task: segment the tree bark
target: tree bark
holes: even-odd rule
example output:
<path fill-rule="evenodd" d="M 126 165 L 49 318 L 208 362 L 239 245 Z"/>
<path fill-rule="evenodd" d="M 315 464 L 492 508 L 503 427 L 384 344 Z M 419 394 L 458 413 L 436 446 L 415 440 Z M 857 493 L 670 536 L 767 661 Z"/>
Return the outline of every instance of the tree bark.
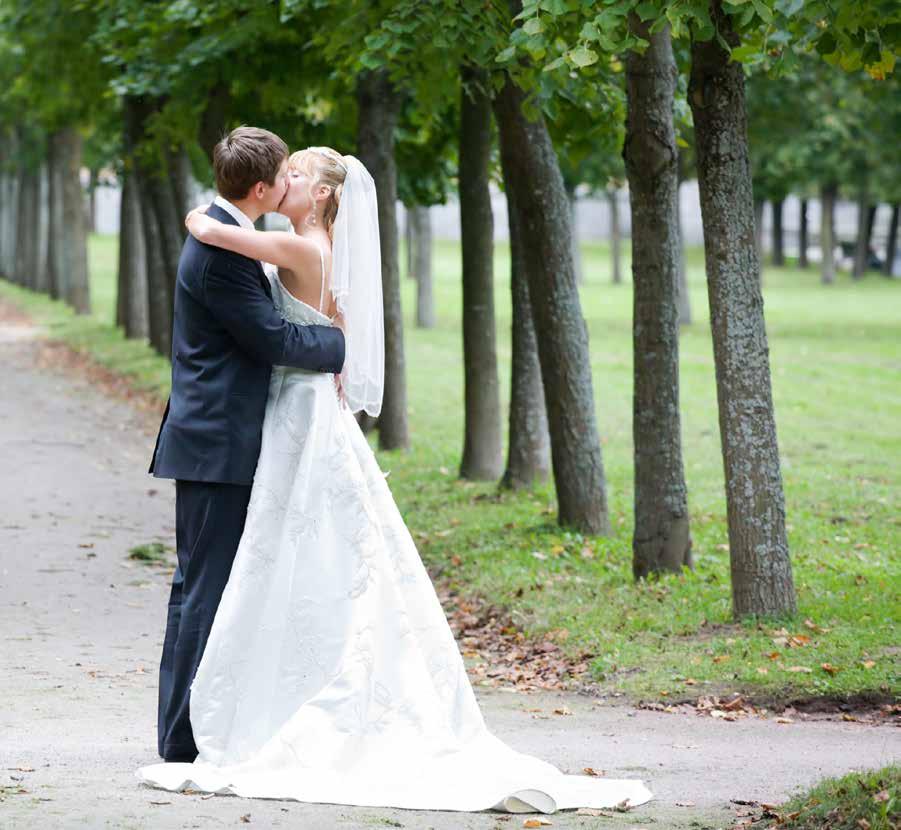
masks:
<path fill-rule="evenodd" d="M 774 266 L 781 267 L 785 265 L 784 242 L 783 217 L 784 199 L 779 198 L 772 201 L 772 262 Z"/>
<path fill-rule="evenodd" d="M 507 188 L 513 195 L 512 207 L 517 212 L 538 345 L 551 440 L 552 462 L 559 509 L 558 523 L 589 533 L 610 532 L 604 472 L 596 422 L 587 329 L 582 313 L 572 260 L 570 215 L 558 161 L 543 117 L 530 121 L 524 113 L 525 93 L 507 77 L 494 102 Z"/>
<path fill-rule="evenodd" d="M 78 314 L 87 314 L 91 311 L 87 246 L 87 232 L 84 207 L 84 196 L 80 178 L 82 158 L 82 137 L 75 128 L 69 127 L 57 133 L 56 151 L 60 169 L 62 193 L 62 224 L 59 238 L 62 251 L 62 263 L 66 300 Z"/>
<path fill-rule="evenodd" d="M 464 446 L 459 476 L 473 480 L 496 480 L 503 468 L 501 415 L 496 345 L 496 329 L 494 307 L 493 236 L 494 227 L 489 186 L 492 141 L 491 102 L 488 94 L 489 82 L 486 74 L 465 66 L 461 70 L 461 123 L 459 139 L 459 184 L 461 231 L 463 307 L 462 311 L 465 407 Z"/>
<path fill-rule="evenodd" d="M 642 55 L 631 50 L 626 56 L 627 120 L 623 153 L 628 177 L 632 222 L 633 325 L 634 390 L 633 395 L 634 490 L 633 576 L 637 579 L 664 572 L 681 572 L 683 566 L 691 567 L 691 541 L 681 443 L 681 428 L 679 404 L 679 347 L 677 299 L 680 255 L 678 205 L 678 160 L 673 115 L 677 71 L 668 27 L 653 35 L 634 13 L 629 17 L 632 32 L 650 43 Z"/>
<path fill-rule="evenodd" d="M 508 187 L 507 195 L 510 248 L 512 309 L 511 352 L 511 393 L 510 397 L 508 451 L 505 471 L 500 483 L 503 488 L 516 490 L 530 487 L 534 484 L 546 481 L 550 468 L 550 440 L 541 371 L 522 242 L 512 193 Z M 504 168 L 505 181 L 513 174 Z"/>
<path fill-rule="evenodd" d="M 610 212 L 610 225 L 611 231 L 610 235 L 611 255 L 612 283 L 617 284 L 622 284 L 621 251 L 621 230 L 617 195 L 619 190 L 614 188 L 606 190 Z"/>
<path fill-rule="evenodd" d="M 809 267 L 809 263 L 807 254 L 807 250 L 809 243 L 809 230 L 808 203 L 808 199 L 800 199 L 800 205 L 799 228 L 799 253 L 798 262 L 799 268 L 805 269 Z"/>
<path fill-rule="evenodd" d="M 435 315 L 432 262 L 432 235 L 430 211 L 427 207 L 416 205 L 408 210 L 408 219 L 411 250 L 411 275 L 416 279 L 417 291 L 417 309 L 416 316 L 417 326 L 421 328 L 433 328 L 435 324 Z"/>
<path fill-rule="evenodd" d="M 891 216 L 889 230 L 886 243 L 886 253 L 883 268 L 884 275 L 889 277 L 893 276 L 893 267 L 896 254 L 899 218 L 899 203 L 895 202 L 892 206 Z"/>
<path fill-rule="evenodd" d="M 578 200 L 575 186 L 567 186 L 566 191 L 570 209 L 570 220 L 573 231 L 572 236 L 572 255 L 577 284 L 583 284 L 585 279 L 584 273 L 583 260 L 579 238 L 577 222 L 577 212 Z"/>
<path fill-rule="evenodd" d="M 142 208 L 139 195 L 137 178 L 128 164 L 123 174 L 120 209 L 120 225 L 118 271 L 117 322 L 123 329 L 126 337 L 138 339 L 148 338 L 150 331 L 148 302 L 149 296 L 146 252 L 143 225 Z"/>
<path fill-rule="evenodd" d="M 382 408 L 379 418 L 379 448 L 384 449 L 408 448 L 409 444 L 402 313 L 400 293 L 396 207 L 397 195 L 397 175 L 394 149 L 395 131 L 400 105 L 400 98 L 384 70 L 360 74 L 357 87 L 358 119 L 358 155 L 374 178 L 377 190 L 382 272 L 385 339 L 385 382 Z"/>
<path fill-rule="evenodd" d="M 821 283 L 826 284 L 834 284 L 836 275 L 834 249 L 835 245 L 834 238 L 834 210 L 837 188 L 835 184 L 830 183 L 822 186 L 820 195 L 821 207 L 821 228 L 820 232 L 821 262 Z"/>
<path fill-rule="evenodd" d="M 858 202 L 858 220 L 857 235 L 852 273 L 853 279 L 860 279 L 865 275 L 868 264 L 870 229 L 870 206 L 869 183 L 865 177 L 860 188 Z"/>
<path fill-rule="evenodd" d="M 705 42 L 693 41 L 689 99 L 694 119 L 709 298 L 726 487 L 734 615 L 794 613 L 796 602 L 785 524 L 785 507 L 772 396 L 768 349 L 759 276 L 760 264 L 754 242 L 754 208 L 748 148 L 743 67 L 715 39 Z M 740 43 L 720 0 L 713 0 L 710 7 L 716 30 L 732 48 Z"/>

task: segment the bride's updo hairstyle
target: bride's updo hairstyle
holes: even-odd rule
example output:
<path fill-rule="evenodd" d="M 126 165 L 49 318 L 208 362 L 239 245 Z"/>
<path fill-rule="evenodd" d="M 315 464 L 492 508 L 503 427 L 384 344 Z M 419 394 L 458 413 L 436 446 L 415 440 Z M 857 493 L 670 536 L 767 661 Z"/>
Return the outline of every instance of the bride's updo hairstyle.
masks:
<path fill-rule="evenodd" d="M 289 169 L 305 173 L 312 179 L 311 196 L 317 187 L 324 184 L 332 189 L 324 207 L 323 220 L 326 232 L 331 236 L 334 222 L 336 218 L 347 171 L 347 167 L 340 153 L 329 147 L 310 147 L 293 153 L 289 158 Z"/>

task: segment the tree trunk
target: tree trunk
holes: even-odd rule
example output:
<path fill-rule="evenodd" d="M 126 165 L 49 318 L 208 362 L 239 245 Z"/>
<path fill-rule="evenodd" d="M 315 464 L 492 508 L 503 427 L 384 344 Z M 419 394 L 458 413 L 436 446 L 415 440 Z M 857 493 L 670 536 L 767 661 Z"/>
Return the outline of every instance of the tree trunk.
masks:
<path fill-rule="evenodd" d="M 610 212 L 610 237 L 612 280 L 613 284 L 622 284 L 621 256 L 621 231 L 618 202 L 618 188 L 610 189 L 606 190 Z"/>
<path fill-rule="evenodd" d="M 226 82 L 218 81 L 211 88 L 198 124 L 198 142 L 212 165 L 214 147 L 225 135 L 232 103 L 230 88 Z"/>
<path fill-rule="evenodd" d="M 88 195 L 88 234 L 97 233 L 97 191 L 99 184 L 99 171 L 95 168 L 90 170 L 90 177 Z"/>
<path fill-rule="evenodd" d="M 8 280 L 13 280 L 15 271 L 16 231 L 18 197 L 19 171 L 15 164 L 18 148 L 18 135 L 15 129 L 4 130 L 0 138 L 0 173 L 2 173 L 2 191 L 0 195 L 0 276 Z"/>
<path fill-rule="evenodd" d="M 48 138 L 47 164 L 48 176 L 48 223 L 50 231 L 47 244 L 47 270 L 50 296 L 57 300 L 67 298 L 66 275 L 62 245 L 63 225 L 63 164 L 64 152 L 61 148 L 62 133 L 54 132 Z"/>
<path fill-rule="evenodd" d="M 866 177 L 861 185 L 858 202 L 858 219 L 857 236 L 852 273 L 853 279 L 859 279 L 864 276 L 868 265 L 868 253 L 870 233 L 869 229 L 870 219 L 869 186 Z"/>
<path fill-rule="evenodd" d="M 413 214 L 415 206 L 406 207 L 405 214 L 404 232 L 405 252 L 406 273 L 407 279 L 415 279 L 416 276 L 413 261 L 413 252 L 415 233 L 414 225 L 416 220 Z"/>
<path fill-rule="evenodd" d="M 799 231 L 799 251 L 798 264 L 800 268 L 804 269 L 808 268 L 809 264 L 807 253 L 809 242 L 808 203 L 808 199 L 801 199 L 800 204 Z"/>
<path fill-rule="evenodd" d="M 416 316 L 417 326 L 421 328 L 433 328 L 435 324 L 435 316 L 432 261 L 432 235 L 430 211 L 427 207 L 417 205 L 408 209 L 408 221 L 411 251 L 410 256 L 411 275 L 416 278 L 417 290 L 417 311 Z"/>
<path fill-rule="evenodd" d="M 884 275 L 889 277 L 893 276 L 893 267 L 896 254 L 899 218 L 899 203 L 895 202 L 892 206 L 891 216 L 889 230 L 886 243 L 886 249 L 885 260 L 883 266 L 883 271 Z"/>
<path fill-rule="evenodd" d="M 673 118 L 674 96 L 677 74 L 668 27 L 653 35 L 633 12 L 629 23 L 633 33 L 650 43 L 642 55 L 631 50 L 626 57 L 627 121 L 623 155 L 628 176 L 632 223 L 633 327 L 634 389 L 633 398 L 634 496 L 633 575 L 637 579 L 664 572 L 681 572 L 683 566 L 691 567 L 691 541 L 682 455 L 679 401 L 679 348 L 677 298 L 680 255 L 677 150 Z"/>
<path fill-rule="evenodd" d="M 687 281 L 687 269 L 680 196 L 681 188 L 681 180 L 676 198 L 677 204 L 678 236 L 679 253 L 678 268 L 677 297 L 678 321 L 680 327 L 690 325 L 692 321 L 691 304 Z"/>
<path fill-rule="evenodd" d="M 730 60 L 730 53 L 715 39 L 705 42 L 693 41 L 689 98 L 694 120 L 709 299 L 726 488 L 734 615 L 794 613 L 796 602 L 785 524 L 785 507 L 773 405 L 768 352 L 759 275 L 760 264 L 754 242 L 754 208 L 748 148 L 743 66 Z M 740 42 L 719 0 L 713 0 L 710 7 L 716 30 L 733 49 Z"/>
<path fill-rule="evenodd" d="M 461 70 L 461 123 L 459 141 L 459 184 L 461 231 L 463 305 L 462 313 L 465 404 L 465 435 L 460 477 L 474 480 L 497 480 L 503 466 L 500 399 L 497 363 L 493 263 L 493 218 L 489 186 L 492 141 L 491 104 L 488 94 L 489 80 L 485 74 L 465 66 Z"/>
<path fill-rule="evenodd" d="M 500 487 L 514 490 L 530 487 L 535 483 L 546 481 L 550 467 L 550 439 L 535 329 L 529 294 L 528 276 L 526 272 L 523 247 L 517 218 L 518 212 L 513 209 L 512 193 L 508 187 L 507 196 L 510 247 L 512 312 L 511 348 L 512 352 L 508 450 L 506 467 Z M 504 169 L 505 182 L 513 174 Z"/>
<path fill-rule="evenodd" d="M 396 207 L 397 195 L 397 175 L 394 151 L 395 131 L 400 105 L 400 98 L 384 70 L 360 74 L 357 88 L 358 118 L 358 152 L 361 160 L 373 176 L 377 190 L 382 272 L 385 339 L 385 382 L 382 407 L 379 419 L 379 448 L 384 449 L 408 448 L 409 444 L 402 313 L 400 293 Z"/>
<path fill-rule="evenodd" d="M 582 314 L 572 260 L 570 215 L 559 164 L 543 117 L 530 121 L 524 113 L 525 94 L 508 76 L 494 101 L 507 188 L 513 195 L 512 208 L 516 210 L 537 338 L 551 440 L 552 460 L 561 523 L 587 533 L 607 533 L 609 528 L 604 471 L 596 421 L 587 328 Z"/>
<path fill-rule="evenodd" d="M 834 238 L 834 209 L 837 192 L 837 186 L 831 183 L 822 186 L 820 198 L 821 202 L 821 229 L 820 233 L 821 261 L 821 282 L 825 284 L 834 284 L 836 275 L 834 249 L 835 245 Z"/>
<path fill-rule="evenodd" d="M 35 290 L 50 295 L 50 285 L 48 263 L 48 242 L 50 234 L 49 199 L 49 178 L 45 151 L 38 173 L 38 181 L 37 200 L 34 214 L 37 230 L 35 259 L 36 263 L 35 278 Z"/>
<path fill-rule="evenodd" d="M 141 202 L 139 196 L 138 183 L 133 171 L 127 165 L 123 175 L 121 194 L 118 272 L 117 323 L 121 326 L 128 338 L 143 339 L 149 336 L 148 282 L 147 265 Z"/>
<path fill-rule="evenodd" d="M 784 243 L 783 218 L 784 199 L 779 198 L 772 201 L 772 244 L 773 248 L 772 255 L 772 262 L 774 266 L 781 267 L 785 266 Z"/>
<path fill-rule="evenodd" d="M 34 169 L 24 165 L 20 171 L 16 217 L 16 235 L 15 266 L 12 276 L 15 282 L 29 288 L 33 287 L 34 271 L 36 267 L 35 257 L 37 230 L 34 224 L 33 205 L 37 198 L 38 175 Z"/>
<path fill-rule="evenodd" d="M 171 355 L 174 284 L 180 245 L 180 232 L 174 226 L 177 221 L 173 194 L 167 171 L 158 163 L 152 162 L 142 146 L 146 139 L 146 124 L 158 103 L 143 97 L 129 96 L 124 99 L 126 156 L 133 159 L 133 173 L 140 203 L 147 273 L 149 341 L 160 354 L 167 356 Z"/>
<path fill-rule="evenodd" d="M 189 158 L 185 147 L 182 146 L 167 153 L 167 159 L 170 182 L 178 229 L 182 244 L 187 236 L 187 230 L 183 221 L 188 213 L 194 206 L 194 194 L 193 175 Z"/>
<path fill-rule="evenodd" d="M 87 231 L 85 217 L 83 191 L 80 178 L 82 158 L 82 137 L 75 128 L 67 128 L 57 133 L 56 151 L 60 169 L 62 192 L 62 221 L 60 241 L 66 300 L 78 314 L 87 314 L 91 311 L 87 247 Z"/>
<path fill-rule="evenodd" d="M 577 284 L 583 284 L 585 279 L 584 275 L 583 260 L 579 238 L 577 220 L 577 208 L 578 202 L 575 186 L 567 186 L 566 191 L 570 209 L 570 218 L 572 229 L 572 255 Z"/>

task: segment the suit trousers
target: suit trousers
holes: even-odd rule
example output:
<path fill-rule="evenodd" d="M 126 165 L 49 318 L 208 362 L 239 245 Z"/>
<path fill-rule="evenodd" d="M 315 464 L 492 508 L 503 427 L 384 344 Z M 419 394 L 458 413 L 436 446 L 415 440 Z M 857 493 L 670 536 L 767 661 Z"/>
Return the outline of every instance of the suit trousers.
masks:
<path fill-rule="evenodd" d="M 173 575 L 159 678 L 158 725 L 158 752 L 165 761 L 193 761 L 198 753 L 193 737 L 189 715 L 190 687 L 201 659 L 223 591 L 227 582 L 243 530 L 252 486 L 244 485 L 176 480 L 176 542 L 178 563 Z"/>

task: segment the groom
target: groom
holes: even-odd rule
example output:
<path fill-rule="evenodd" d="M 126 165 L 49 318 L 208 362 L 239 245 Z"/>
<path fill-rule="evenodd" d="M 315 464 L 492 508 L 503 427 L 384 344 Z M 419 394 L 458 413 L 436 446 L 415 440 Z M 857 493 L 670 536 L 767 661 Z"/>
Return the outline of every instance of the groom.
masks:
<path fill-rule="evenodd" d="M 260 262 L 200 243 L 189 234 L 181 252 L 175 285 L 171 390 L 149 470 L 155 477 L 175 479 L 177 566 L 173 576 L 159 678 L 158 751 L 165 761 L 193 761 L 197 755 L 189 718 L 190 691 L 243 530 L 254 473 L 260 449 L 262 425 L 272 365 L 284 365 L 329 373 L 341 372 L 346 348 L 342 330 L 326 326 L 300 326 L 284 321 L 273 304 L 270 285 Z M 277 210 L 287 191 L 287 145 L 267 130 L 241 126 L 220 141 L 214 149 L 213 164 L 218 195 L 207 214 L 222 222 L 249 228 L 263 214 Z"/>

